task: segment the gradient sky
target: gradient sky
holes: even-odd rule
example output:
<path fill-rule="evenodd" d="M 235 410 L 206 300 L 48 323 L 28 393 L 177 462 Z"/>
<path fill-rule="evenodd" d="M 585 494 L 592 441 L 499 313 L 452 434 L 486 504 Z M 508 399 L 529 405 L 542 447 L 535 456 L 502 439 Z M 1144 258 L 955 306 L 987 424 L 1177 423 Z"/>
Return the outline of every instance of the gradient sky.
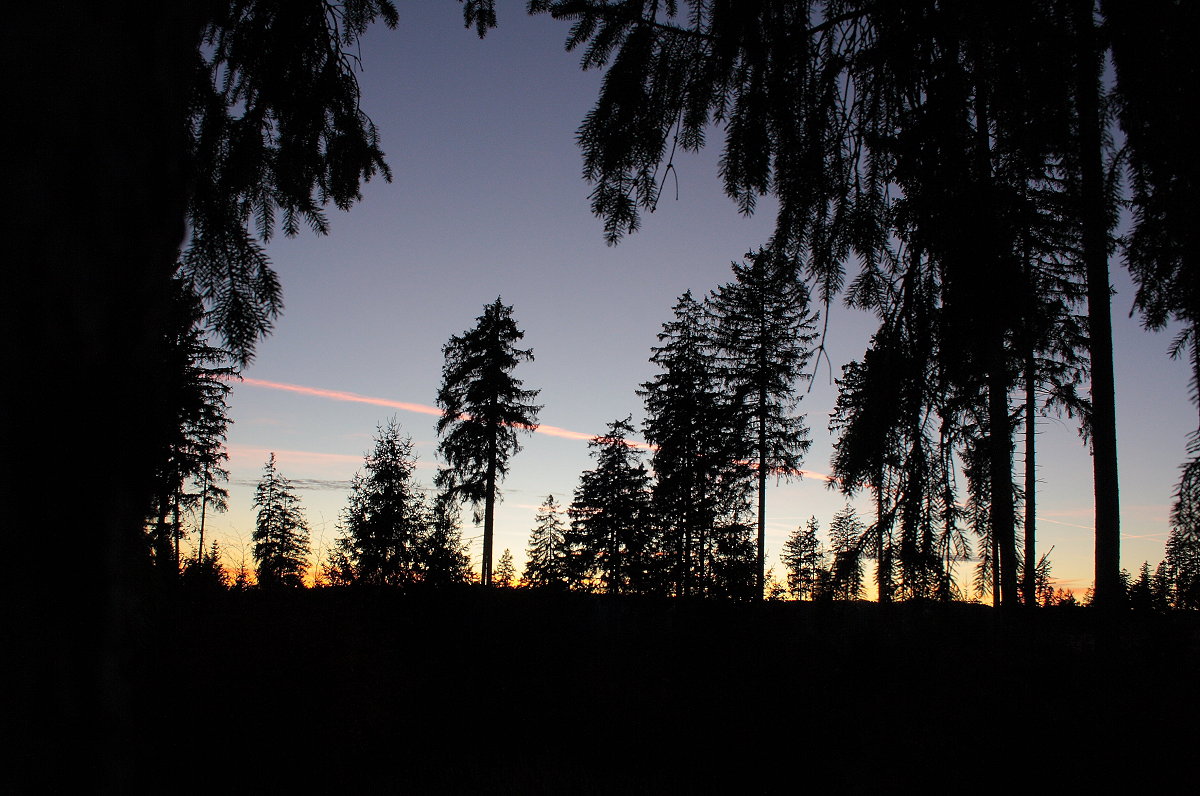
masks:
<path fill-rule="evenodd" d="M 254 523 L 253 487 L 271 450 L 281 472 L 299 486 L 317 551 L 333 543 L 350 479 L 371 447 L 376 426 L 395 416 L 419 453 L 418 475 L 427 486 L 436 467 L 433 402 L 441 379 L 442 345 L 471 326 L 485 305 L 499 296 L 510 305 L 536 360 L 517 369 L 527 388 L 541 389 L 542 423 L 572 433 L 527 435 L 511 466 L 497 513 L 495 552 L 511 549 L 520 567 L 536 509 L 548 493 L 567 504 L 581 472 L 592 466 L 585 439 L 630 413 L 639 424 L 643 410 L 634 390 L 656 372 L 647 357 L 678 296 L 689 288 L 699 297 L 731 278 L 730 263 L 769 238 L 776 206 L 765 199 L 754 218 L 741 218 L 717 182 L 718 134 L 704 153 L 676 158 L 679 198 L 670 182 L 657 212 L 644 218 L 643 229 L 614 248 L 604 245 L 601 222 L 591 215 L 574 132 L 596 98 L 602 73 L 579 71 L 579 55 L 563 52 L 567 26 L 544 17 L 528 18 L 518 3 L 500 3 L 500 28 L 481 41 L 463 27 L 456 3 L 404 4 L 396 32 L 378 26 L 361 42 L 363 107 L 378 125 L 395 181 L 365 185 L 363 201 L 347 214 L 333 211 L 330 236 L 275 240 L 268 250 L 283 283 L 286 310 L 231 397 L 230 510 L 207 521 L 235 565 L 249 550 Z M 1186 366 L 1167 357 L 1171 334 L 1148 334 L 1128 315 L 1133 297 L 1125 271 L 1114 260 L 1114 311 L 1124 567 L 1161 559 L 1172 493 L 1196 414 L 1188 399 Z M 1039 553 L 1049 548 L 1058 584 L 1081 590 L 1091 584 L 1093 568 L 1091 463 L 1072 419 L 1048 419 L 1040 425 Z M 804 468 L 827 473 L 832 440 L 826 428 L 841 364 L 859 357 L 876 325 L 872 316 L 836 305 L 830 315 L 827 347 L 834 369 L 822 364 L 802 405 L 814 440 Z M 846 500 L 817 477 L 773 487 L 767 515 L 768 562 L 780 573 L 778 554 L 789 532 L 813 514 L 825 525 Z M 466 515 L 465 529 L 477 570 L 482 536 Z"/>

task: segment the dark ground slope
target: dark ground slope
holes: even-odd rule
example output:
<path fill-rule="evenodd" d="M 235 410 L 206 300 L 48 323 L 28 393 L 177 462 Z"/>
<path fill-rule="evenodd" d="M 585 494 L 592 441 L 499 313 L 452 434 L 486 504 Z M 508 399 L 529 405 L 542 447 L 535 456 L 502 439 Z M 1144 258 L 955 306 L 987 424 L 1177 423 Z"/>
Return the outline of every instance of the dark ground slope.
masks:
<path fill-rule="evenodd" d="M 274 595 L 249 592 L 187 597 L 166 613 L 156 666 L 170 675 L 169 699 L 151 699 L 142 719 L 147 783 L 176 790 L 388 792 L 597 793 L 742 793 L 817 790 L 868 792 L 901 788 L 993 791 L 1023 782 L 1035 792 L 1094 783 L 1139 782 L 1148 788 L 1172 771 L 1194 769 L 1199 685 L 1200 616 L 1127 616 L 1110 623 L 1084 608 L 1005 616 L 983 606 L 683 602 L 478 590 L 402 593 L 326 589 Z"/>

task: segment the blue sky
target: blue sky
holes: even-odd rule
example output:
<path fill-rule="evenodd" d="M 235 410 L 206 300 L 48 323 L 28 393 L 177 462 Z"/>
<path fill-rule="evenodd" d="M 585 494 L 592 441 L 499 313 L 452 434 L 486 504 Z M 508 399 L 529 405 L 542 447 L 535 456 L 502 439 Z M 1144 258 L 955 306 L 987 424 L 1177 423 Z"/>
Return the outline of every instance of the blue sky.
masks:
<path fill-rule="evenodd" d="M 754 217 L 742 218 L 717 181 L 718 134 L 705 152 L 676 158 L 679 199 L 671 181 L 657 212 L 645 217 L 643 229 L 614 248 L 604 245 L 601 222 L 591 215 L 574 132 L 595 99 L 602 74 L 580 72 L 577 55 L 563 52 L 566 25 L 524 15 L 519 4 L 501 4 L 500 28 L 481 41 L 462 27 L 457 5 L 443 2 L 404 5 L 396 32 L 377 26 L 361 44 L 363 108 L 379 126 L 394 182 L 372 181 L 349 214 L 334 211 L 330 236 L 275 240 L 268 249 L 283 284 L 286 310 L 245 375 L 252 379 L 353 393 L 398 402 L 432 406 L 440 380 L 443 344 L 466 329 L 497 294 L 510 304 L 536 359 L 516 371 L 529 388 L 539 389 L 543 423 L 588 434 L 600 433 L 613 418 L 642 415 L 635 389 L 655 373 L 647 358 L 677 296 L 687 289 L 700 296 L 730 278 L 730 263 L 769 238 L 775 205 L 764 199 Z M 430 483 L 435 465 L 434 416 L 402 409 L 291 392 L 248 383 L 235 386 L 232 396 L 230 512 L 210 518 L 208 527 L 235 558 L 248 548 L 254 522 L 252 491 L 269 451 L 276 451 L 280 472 L 299 483 L 316 547 L 332 544 L 348 481 L 371 446 L 374 429 L 394 415 L 416 444 L 422 480 Z M 1161 558 L 1171 495 L 1196 413 L 1188 400 L 1186 364 L 1167 359 L 1170 334 L 1149 335 L 1127 316 L 1132 300 L 1127 275 L 1114 260 L 1116 352 L 1124 566 Z M 1053 547 L 1054 576 L 1080 590 L 1092 581 L 1091 464 L 1071 419 L 1042 421 L 1040 441 L 1039 549 Z M 537 505 L 550 493 L 566 504 L 582 470 L 591 466 L 585 441 L 535 434 L 513 460 L 497 517 L 496 555 L 508 547 L 520 563 Z M 769 563 L 775 562 L 788 532 L 813 514 L 825 525 L 845 500 L 815 478 L 774 487 L 768 506 Z M 802 402 L 814 442 L 805 469 L 826 473 L 832 439 L 825 428 L 836 394 L 824 364 Z M 875 325 L 872 316 L 837 305 L 831 311 L 827 347 L 837 376 L 843 363 L 860 356 Z M 479 530 L 465 527 L 478 563 Z"/>

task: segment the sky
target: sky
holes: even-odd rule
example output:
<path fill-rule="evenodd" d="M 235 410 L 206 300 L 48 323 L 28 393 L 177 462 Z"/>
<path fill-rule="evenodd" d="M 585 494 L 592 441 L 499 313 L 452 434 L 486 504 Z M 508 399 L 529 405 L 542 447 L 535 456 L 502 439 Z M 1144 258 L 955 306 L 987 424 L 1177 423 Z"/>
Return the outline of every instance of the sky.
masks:
<path fill-rule="evenodd" d="M 605 244 L 602 223 L 591 214 L 575 132 L 597 96 L 603 73 L 580 71 L 578 54 L 564 52 L 566 24 L 524 14 L 522 4 L 499 2 L 500 26 L 482 41 L 463 27 L 457 3 L 403 4 L 397 31 L 376 25 L 361 42 L 363 109 L 378 126 L 394 181 L 373 180 L 348 214 L 331 209 L 331 234 L 274 239 L 267 249 L 283 284 L 285 311 L 230 395 L 230 511 L 207 519 L 208 538 L 218 538 L 233 566 L 250 560 L 254 486 L 271 451 L 280 471 L 297 485 L 318 555 L 333 544 L 352 475 L 361 468 L 377 427 L 394 417 L 416 445 L 420 481 L 429 486 L 436 468 L 435 401 L 447 339 L 472 327 L 485 306 L 499 295 L 512 311 L 536 360 L 514 371 L 529 389 L 540 389 L 541 423 L 564 432 L 526 435 L 504 483 L 496 520 L 496 554 L 510 548 L 520 568 L 536 509 L 549 493 L 568 504 L 581 472 L 592 467 L 586 440 L 630 413 L 639 426 L 643 410 L 634 390 L 657 372 L 647 360 L 678 296 L 688 289 L 699 297 L 732 278 L 729 265 L 770 238 L 776 205 L 765 198 L 752 218 L 740 216 L 718 181 L 719 130 L 705 151 L 675 157 L 679 196 L 671 180 L 655 213 L 644 216 L 642 229 L 614 247 Z M 1133 298 L 1128 276 L 1114 257 L 1113 278 L 1123 565 L 1130 570 L 1161 559 L 1173 489 L 1197 413 L 1189 400 L 1187 367 L 1167 357 L 1172 334 L 1148 334 L 1129 313 Z M 1042 419 L 1039 431 L 1038 553 L 1049 549 L 1056 585 L 1081 591 L 1092 582 L 1092 465 L 1072 419 Z M 827 473 L 833 439 L 826 428 L 842 364 L 860 357 L 876 325 L 873 316 L 838 305 L 830 308 L 826 349 L 832 362 L 817 367 L 801 405 L 814 441 L 803 467 L 814 474 Z M 813 515 L 823 528 L 847 500 L 818 476 L 772 485 L 767 510 L 768 563 L 782 576 L 778 555 L 790 531 Z M 464 531 L 478 572 L 482 533 L 465 512 Z M 869 516 L 869 499 L 854 501 Z"/>

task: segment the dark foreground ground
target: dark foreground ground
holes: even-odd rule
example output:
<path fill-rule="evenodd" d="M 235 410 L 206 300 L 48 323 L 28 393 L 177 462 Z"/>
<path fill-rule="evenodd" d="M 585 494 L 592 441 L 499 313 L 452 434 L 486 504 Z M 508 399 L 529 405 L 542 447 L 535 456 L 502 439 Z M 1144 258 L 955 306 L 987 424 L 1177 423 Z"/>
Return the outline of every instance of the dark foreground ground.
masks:
<path fill-rule="evenodd" d="M 1007 616 L 984 606 L 766 603 L 759 605 L 620 599 L 522 592 L 384 593 L 326 589 L 276 595 L 251 592 L 180 596 L 146 632 L 145 657 L 164 678 L 149 678 L 139 693 L 130 791 L 219 793 L 746 793 L 928 791 L 993 793 L 1013 786 L 1034 793 L 1108 785 L 1192 791 L 1200 746 L 1200 615 L 1126 616 L 1112 623 L 1083 608 Z"/>

